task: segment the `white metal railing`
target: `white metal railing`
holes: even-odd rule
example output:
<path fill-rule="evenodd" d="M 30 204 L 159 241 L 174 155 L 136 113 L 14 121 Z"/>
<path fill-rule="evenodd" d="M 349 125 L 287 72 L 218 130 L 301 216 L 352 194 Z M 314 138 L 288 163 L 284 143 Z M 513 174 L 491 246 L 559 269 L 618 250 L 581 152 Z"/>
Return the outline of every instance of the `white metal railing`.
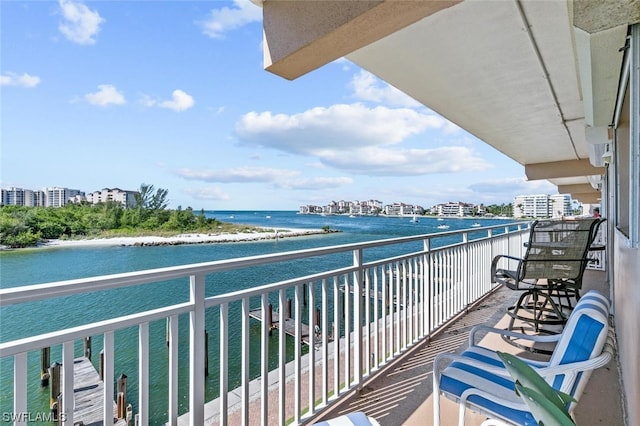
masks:
<path fill-rule="evenodd" d="M 497 254 L 522 255 L 529 225 L 522 223 L 328 247 L 180 266 L 5 289 L 0 290 L 0 307 L 104 290 L 108 291 L 176 279 L 188 279 L 189 301 L 0 343 L 0 357 L 13 359 L 13 413 L 28 413 L 27 358 L 45 348 L 62 344 L 63 393 L 61 410 L 64 425 L 74 425 L 74 400 L 63 396 L 74 394 L 74 344 L 88 336 L 102 336 L 104 387 L 101 404 L 103 424 L 111 424 L 113 420 L 116 331 L 131 327 L 139 329 L 137 342 L 119 342 L 138 347 L 137 401 L 133 405 L 139 425 L 162 423 L 177 424 L 181 411 L 188 411 L 190 425 L 201 425 L 212 417 L 217 424 L 274 424 L 303 423 L 359 385 L 416 343 L 430 335 L 491 290 L 490 267 L 492 257 Z M 342 266 L 235 292 L 206 297 L 206 282 L 223 272 L 314 259 L 319 266 L 326 257 L 351 253 L 352 261 Z M 150 347 L 158 344 L 150 340 L 150 323 L 165 322 L 167 328 L 166 415 L 150 421 L 150 414 L 159 412 L 150 400 L 151 372 L 149 361 Z M 188 408 L 181 405 L 179 378 L 187 369 L 180 369 L 179 354 L 180 316 L 188 317 Z M 213 361 L 218 390 L 216 400 L 205 402 L 207 382 L 202 367 Z M 364 261 L 366 253 L 381 248 L 397 247 L 398 256 Z M 268 319 L 271 311 L 280 325 L 291 323 L 294 338 L 287 337 L 284 325 L 272 337 Z M 250 318 L 252 311 L 263 319 L 256 334 Z M 437 246 L 438 239 L 455 236 L 460 242 Z M 405 254 L 407 243 L 421 243 L 421 247 Z M 28 415 L 12 418 L 15 424 L 26 424 Z M 206 340 L 206 330 L 213 322 L 215 335 Z M 257 358 L 260 369 L 250 368 Z M 207 345 L 209 341 L 218 342 L 217 348 Z M 483 236 L 471 240 L 470 233 Z"/>

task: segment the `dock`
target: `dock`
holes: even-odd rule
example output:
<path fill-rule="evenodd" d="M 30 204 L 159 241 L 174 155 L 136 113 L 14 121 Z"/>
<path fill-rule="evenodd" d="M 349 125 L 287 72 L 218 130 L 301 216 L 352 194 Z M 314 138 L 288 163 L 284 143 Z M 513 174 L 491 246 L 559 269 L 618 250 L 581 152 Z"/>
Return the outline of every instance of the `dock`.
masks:
<path fill-rule="evenodd" d="M 94 367 L 91 361 L 86 357 L 74 358 L 74 424 L 95 425 L 103 423 L 103 411 L 102 406 L 104 386 L 99 374 Z M 114 425 L 119 426 L 126 426 L 126 420 L 123 419 L 117 420 L 117 405 L 115 400 L 113 404 L 114 421 Z"/>
<path fill-rule="evenodd" d="M 282 327 L 287 335 L 294 337 L 296 337 L 295 330 L 295 320 L 291 318 L 285 318 L 284 323 Z M 309 325 L 301 322 L 301 343 L 309 345 L 311 344 L 309 334 L 310 329 Z M 279 319 L 279 315 L 274 312 L 271 316 L 270 327 L 270 331 L 273 329 L 279 329 L 281 326 Z M 259 321 L 263 321 L 262 314 L 262 309 L 256 309 L 249 312 L 249 316 Z"/>

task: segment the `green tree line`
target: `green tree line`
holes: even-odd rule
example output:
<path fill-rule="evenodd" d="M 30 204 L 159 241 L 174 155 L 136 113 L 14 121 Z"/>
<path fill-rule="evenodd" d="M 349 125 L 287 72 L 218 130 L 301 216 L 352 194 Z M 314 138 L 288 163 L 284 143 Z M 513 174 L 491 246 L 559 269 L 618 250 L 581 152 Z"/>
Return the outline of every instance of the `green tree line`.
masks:
<path fill-rule="evenodd" d="M 153 186 L 143 184 L 136 196 L 136 205 L 128 208 L 119 203 L 111 201 L 97 204 L 81 203 L 70 203 L 60 208 L 48 207 L 5 206 L 0 207 L 0 245 L 16 248 L 32 246 L 44 240 L 59 239 L 103 237 L 126 235 L 148 235 L 173 234 L 181 232 L 219 232 L 231 224 L 225 224 L 213 218 L 206 218 L 203 210 L 196 214 L 191 207 L 184 209 L 180 207 L 173 210 L 167 209 L 167 191 L 160 188 L 156 190 Z"/>

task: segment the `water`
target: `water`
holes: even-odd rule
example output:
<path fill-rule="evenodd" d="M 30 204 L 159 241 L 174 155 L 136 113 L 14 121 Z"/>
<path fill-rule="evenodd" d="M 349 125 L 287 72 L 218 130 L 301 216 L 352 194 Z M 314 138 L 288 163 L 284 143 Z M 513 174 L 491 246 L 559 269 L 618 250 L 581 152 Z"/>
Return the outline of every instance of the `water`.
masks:
<path fill-rule="evenodd" d="M 422 234 L 440 232 L 437 226 L 445 223 L 450 226 L 449 231 L 471 227 L 475 220 L 419 218 L 419 223 L 412 223 L 410 217 L 364 217 L 301 215 L 288 211 L 209 211 L 206 215 L 222 221 L 274 228 L 320 229 L 326 226 L 342 232 L 255 242 L 149 247 L 63 247 L 0 252 L 0 288 L 11 287 L 224 259 Z M 189 300 L 188 288 L 184 279 L 76 296 L 16 306 L 3 307 L 0 311 L 0 341 L 5 341 L 139 311 Z M 314 265 L 310 262 L 294 262 L 284 269 L 282 265 L 266 266 L 248 271 L 233 271 L 217 275 L 207 282 L 206 296 L 242 289 L 313 272 L 313 267 L 325 269 L 330 265 Z M 151 424 L 159 424 L 166 420 L 167 353 L 164 343 L 165 323 L 150 324 L 150 354 L 151 406 L 157 411 L 151 413 Z M 129 377 L 129 402 L 135 402 L 137 371 L 137 329 L 127 329 L 116 332 L 116 375 L 123 373 Z M 29 409 L 35 412 L 48 411 L 48 389 L 39 388 L 39 353 L 29 355 Z M 2 360 L 0 364 L 0 412 L 11 412 L 12 375 L 11 360 Z M 187 407 L 188 353 L 181 349 L 180 356 L 180 405 L 183 412 Z M 211 347 L 217 347 L 217 315 L 207 313 L 207 324 Z M 207 400 L 217 397 L 217 372 L 212 371 L 207 381 Z M 180 320 L 181 348 L 188 348 L 188 326 L 186 318 Z M 335 262 L 335 267 L 352 263 L 351 255 L 347 254 L 328 259 L 323 262 Z M 485 219 L 476 221 L 486 226 L 508 222 L 500 219 Z M 377 257 L 393 256 L 390 248 L 382 248 L 372 253 Z M 231 346 L 239 346 L 239 332 L 230 329 Z M 97 355 L 101 348 L 101 335 L 93 338 L 93 353 Z M 53 347 L 51 361 L 61 360 L 60 347 Z M 230 372 L 230 388 L 237 385 L 236 373 Z M 252 374 L 259 372 L 259 361 L 252 360 Z M 239 351 L 230 350 L 230 365 L 239 355 Z M 76 343 L 76 357 L 82 353 L 81 342 Z M 257 326 L 252 331 L 257 342 L 259 330 Z M 98 357 L 93 356 L 94 365 Z"/>

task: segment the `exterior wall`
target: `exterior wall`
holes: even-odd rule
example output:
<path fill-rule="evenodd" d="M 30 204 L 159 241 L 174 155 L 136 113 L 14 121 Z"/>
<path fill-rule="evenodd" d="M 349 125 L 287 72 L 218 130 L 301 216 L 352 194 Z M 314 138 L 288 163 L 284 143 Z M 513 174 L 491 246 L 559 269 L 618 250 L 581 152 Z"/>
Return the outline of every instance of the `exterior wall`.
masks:
<path fill-rule="evenodd" d="M 640 363 L 640 268 L 640 250 L 628 247 L 628 238 L 616 229 L 614 240 L 614 254 L 613 283 L 615 314 L 615 323 L 618 346 L 617 350 L 622 373 L 621 375 L 624 392 L 626 396 L 628 425 L 640 425 Z"/>

